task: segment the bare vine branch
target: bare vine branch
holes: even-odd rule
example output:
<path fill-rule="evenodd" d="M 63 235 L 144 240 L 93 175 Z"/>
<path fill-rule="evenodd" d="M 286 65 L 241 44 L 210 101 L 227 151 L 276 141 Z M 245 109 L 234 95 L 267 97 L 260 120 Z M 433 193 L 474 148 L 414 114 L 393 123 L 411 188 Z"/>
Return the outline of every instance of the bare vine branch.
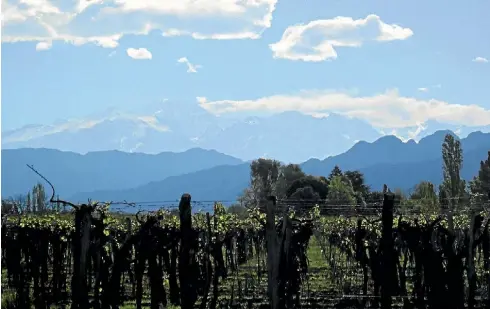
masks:
<path fill-rule="evenodd" d="M 27 166 L 28 167 L 45 181 L 49 184 L 52 190 L 52 194 L 50 199 L 50 203 L 59 203 L 63 205 L 63 206 L 67 205 L 72 207 L 78 210 L 79 208 L 79 206 L 67 201 L 56 199 L 54 199 L 55 195 L 55 189 L 52 183 L 44 176 L 33 167 L 33 165 L 26 164 Z"/>
<path fill-rule="evenodd" d="M 141 224 L 144 224 L 144 222 L 139 216 L 140 213 L 144 211 L 143 210 L 139 210 L 135 215 L 136 220 Z"/>

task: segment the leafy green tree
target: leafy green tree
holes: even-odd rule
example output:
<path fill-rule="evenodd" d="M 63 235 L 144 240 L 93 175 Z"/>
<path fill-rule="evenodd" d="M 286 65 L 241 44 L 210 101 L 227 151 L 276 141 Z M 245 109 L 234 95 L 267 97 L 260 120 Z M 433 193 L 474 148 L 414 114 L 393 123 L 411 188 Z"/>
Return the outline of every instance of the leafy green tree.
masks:
<path fill-rule="evenodd" d="M 435 191 L 435 187 L 431 182 L 425 181 L 421 181 L 420 183 L 416 185 L 414 191 L 410 194 L 410 198 L 419 200 L 424 199 L 429 199 L 435 201 L 437 201 L 437 195 Z"/>
<path fill-rule="evenodd" d="M 245 188 L 242 193 L 238 198 L 238 202 L 242 205 L 247 208 L 249 208 L 253 207 L 257 205 L 258 200 L 255 196 L 255 195 L 254 191 L 250 188 Z"/>
<path fill-rule="evenodd" d="M 37 198 L 37 185 L 35 185 L 32 189 L 32 212 L 35 213 L 38 211 Z"/>
<path fill-rule="evenodd" d="M 355 193 L 352 187 L 343 180 L 341 176 L 332 177 L 328 186 L 328 193 L 327 197 L 329 204 L 338 205 L 354 205 L 356 202 L 355 197 Z"/>
<path fill-rule="evenodd" d="M 2 215 L 12 214 L 16 214 L 17 212 L 17 208 L 15 202 L 12 200 L 6 200 L 2 199 L 1 202 L 1 211 Z"/>
<path fill-rule="evenodd" d="M 45 212 L 47 209 L 47 202 L 44 187 L 41 183 L 37 183 L 33 188 L 32 191 L 32 211 L 35 212 Z"/>
<path fill-rule="evenodd" d="M 287 193 L 288 189 L 294 181 L 306 176 L 306 174 L 302 171 L 300 166 L 296 164 L 291 164 L 285 165 L 280 166 L 279 171 L 279 176 L 276 183 L 276 189 L 275 187 L 276 194 L 279 199 L 283 199 L 287 197 Z"/>
<path fill-rule="evenodd" d="M 26 196 L 21 194 L 19 194 L 12 197 L 10 197 L 6 199 L 2 199 L 1 204 L 2 202 L 2 213 L 9 214 L 14 214 L 23 213 L 27 212 L 26 207 Z"/>
<path fill-rule="evenodd" d="M 324 177 L 317 177 L 309 175 L 298 179 L 293 182 L 289 187 L 286 192 L 286 197 L 293 199 L 293 194 L 297 191 L 302 188 L 311 187 L 313 191 L 317 193 L 321 199 L 326 199 L 328 192 L 328 180 Z"/>
<path fill-rule="evenodd" d="M 32 205 L 31 197 L 31 193 L 29 192 L 27 193 L 26 202 L 26 210 L 27 212 L 31 212 L 31 203 Z"/>
<path fill-rule="evenodd" d="M 320 200 L 321 199 L 319 194 L 310 186 L 305 186 L 307 187 L 298 188 L 290 197 L 290 199 L 295 200 L 300 200 L 316 202 Z"/>
<path fill-rule="evenodd" d="M 462 169 L 463 157 L 462 150 L 460 141 L 454 138 L 454 136 L 447 134 L 442 146 L 443 168 L 443 182 L 440 186 L 440 194 L 439 196 L 441 205 L 448 206 L 453 210 L 464 203 L 465 191 L 466 185 L 465 181 L 461 179 L 460 175 L 461 167 Z"/>
<path fill-rule="evenodd" d="M 381 191 L 370 191 L 365 199 L 366 203 L 371 204 L 382 204 L 384 197 L 384 193 Z"/>
<path fill-rule="evenodd" d="M 350 182 L 355 192 L 358 192 L 365 198 L 368 194 L 370 190 L 369 188 L 365 183 L 364 175 L 359 171 L 355 170 L 357 171 L 345 171 L 344 175 Z"/>
<path fill-rule="evenodd" d="M 248 218 L 248 213 L 247 208 L 239 204 L 236 204 L 229 206 L 226 211 L 227 213 L 231 214 L 235 214 L 240 219 L 244 219 Z"/>
<path fill-rule="evenodd" d="M 490 152 L 489 150 L 487 160 L 480 162 L 480 167 L 477 177 L 476 175 L 470 183 L 470 189 L 473 200 L 478 203 L 487 202 L 490 200 Z"/>
<path fill-rule="evenodd" d="M 415 186 L 415 190 L 410 196 L 410 207 L 423 211 L 428 211 L 432 212 L 437 211 L 440 207 L 437 192 L 436 194 L 435 186 L 431 182 L 423 181 Z"/>
<path fill-rule="evenodd" d="M 335 165 L 335 166 L 332 170 L 328 178 L 329 182 L 330 181 L 335 177 L 339 176 L 343 176 L 343 174 L 339 166 Z"/>
<path fill-rule="evenodd" d="M 254 160 L 251 164 L 251 190 L 253 191 L 253 195 L 256 202 L 266 199 L 269 195 L 275 195 L 276 191 L 276 185 L 279 175 L 281 165 L 279 161 L 275 160 L 260 158 L 262 159 Z"/>

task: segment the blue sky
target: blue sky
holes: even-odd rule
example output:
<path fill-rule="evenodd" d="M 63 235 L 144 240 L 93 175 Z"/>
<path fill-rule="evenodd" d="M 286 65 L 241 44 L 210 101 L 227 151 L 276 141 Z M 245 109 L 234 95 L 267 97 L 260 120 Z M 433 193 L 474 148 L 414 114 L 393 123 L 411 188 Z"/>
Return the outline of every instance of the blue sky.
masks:
<path fill-rule="evenodd" d="M 486 0 L 462 1 L 343 1 L 209 0 L 111 0 L 107 1 L 29 0 L 2 0 L 2 129 L 12 129 L 28 124 L 48 124 L 58 119 L 82 117 L 112 107 L 135 110 L 146 105 L 163 100 L 200 104 L 213 113 L 232 113 L 295 110 L 310 114 L 321 114 L 333 111 L 364 119 L 379 128 L 412 126 L 429 120 L 468 125 L 490 125 L 490 2 Z"/>

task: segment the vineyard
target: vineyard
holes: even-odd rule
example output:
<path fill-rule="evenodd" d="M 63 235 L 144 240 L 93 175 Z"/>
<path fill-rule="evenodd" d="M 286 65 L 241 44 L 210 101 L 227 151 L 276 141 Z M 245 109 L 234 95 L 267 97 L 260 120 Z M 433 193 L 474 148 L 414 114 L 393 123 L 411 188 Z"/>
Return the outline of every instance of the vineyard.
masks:
<path fill-rule="evenodd" d="M 314 206 L 271 198 L 250 210 L 245 220 L 227 212 L 219 202 L 214 205 L 214 213 L 193 213 L 189 194 L 182 195 L 178 214 L 163 210 L 133 216 L 112 214 L 106 204 L 72 205 L 73 213 L 12 216 L 4 217 L 2 223 L 2 306 L 8 308 L 203 308 L 455 308 L 490 308 L 490 262 L 489 213 L 484 207 L 451 215 L 425 215 L 398 211 L 393 193 L 386 193 L 381 204 L 364 207 L 343 207 L 320 204 Z"/>

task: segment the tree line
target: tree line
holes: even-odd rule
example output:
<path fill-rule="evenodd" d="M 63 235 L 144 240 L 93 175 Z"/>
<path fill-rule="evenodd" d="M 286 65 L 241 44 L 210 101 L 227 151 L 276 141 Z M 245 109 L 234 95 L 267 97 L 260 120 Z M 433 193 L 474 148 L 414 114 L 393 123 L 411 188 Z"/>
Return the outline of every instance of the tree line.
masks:
<path fill-rule="evenodd" d="M 1 204 L 1 208 L 2 214 L 18 214 L 35 213 L 58 212 L 63 210 L 60 204 L 54 204 L 50 203 L 45 191 L 44 185 L 38 182 L 26 195 L 20 194 L 14 197 L 10 197 L 6 199 L 2 199 Z"/>
<path fill-rule="evenodd" d="M 250 172 L 250 186 L 245 189 L 239 200 L 240 206 L 247 208 L 257 204 L 261 200 L 272 194 L 279 199 L 293 202 L 302 201 L 314 203 L 326 199 L 329 206 L 370 205 L 382 202 L 384 190 L 390 190 L 386 188 L 381 191 L 372 189 L 366 184 L 364 176 L 359 170 L 343 171 L 336 165 L 328 176 L 316 176 L 308 175 L 302 171 L 300 166 L 296 164 L 282 164 L 276 160 L 263 158 L 252 161 Z M 408 194 L 399 189 L 393 189 L 399 206 L 421 211 L 437 211 L 450 208 L 456 210 L 466 207 L 471 204 L 479 204 L 489 201 L 490 183 L 490 150 L 486 160 L 480 162 L 480 168 L 478 174 L 468 183 L 460 177 L 463 161 L 463 153 L 460 141 L 456 139 L 453 135 L 447 134 L 442 145 L 442 154 L 443 164 L 442 168 L 443 182 L 438 186 L 428 181 L 422 181 L 414 187 L 413 191 Z M 245 213 L 237 206 L 229 210 L 236 212 Z"/>

